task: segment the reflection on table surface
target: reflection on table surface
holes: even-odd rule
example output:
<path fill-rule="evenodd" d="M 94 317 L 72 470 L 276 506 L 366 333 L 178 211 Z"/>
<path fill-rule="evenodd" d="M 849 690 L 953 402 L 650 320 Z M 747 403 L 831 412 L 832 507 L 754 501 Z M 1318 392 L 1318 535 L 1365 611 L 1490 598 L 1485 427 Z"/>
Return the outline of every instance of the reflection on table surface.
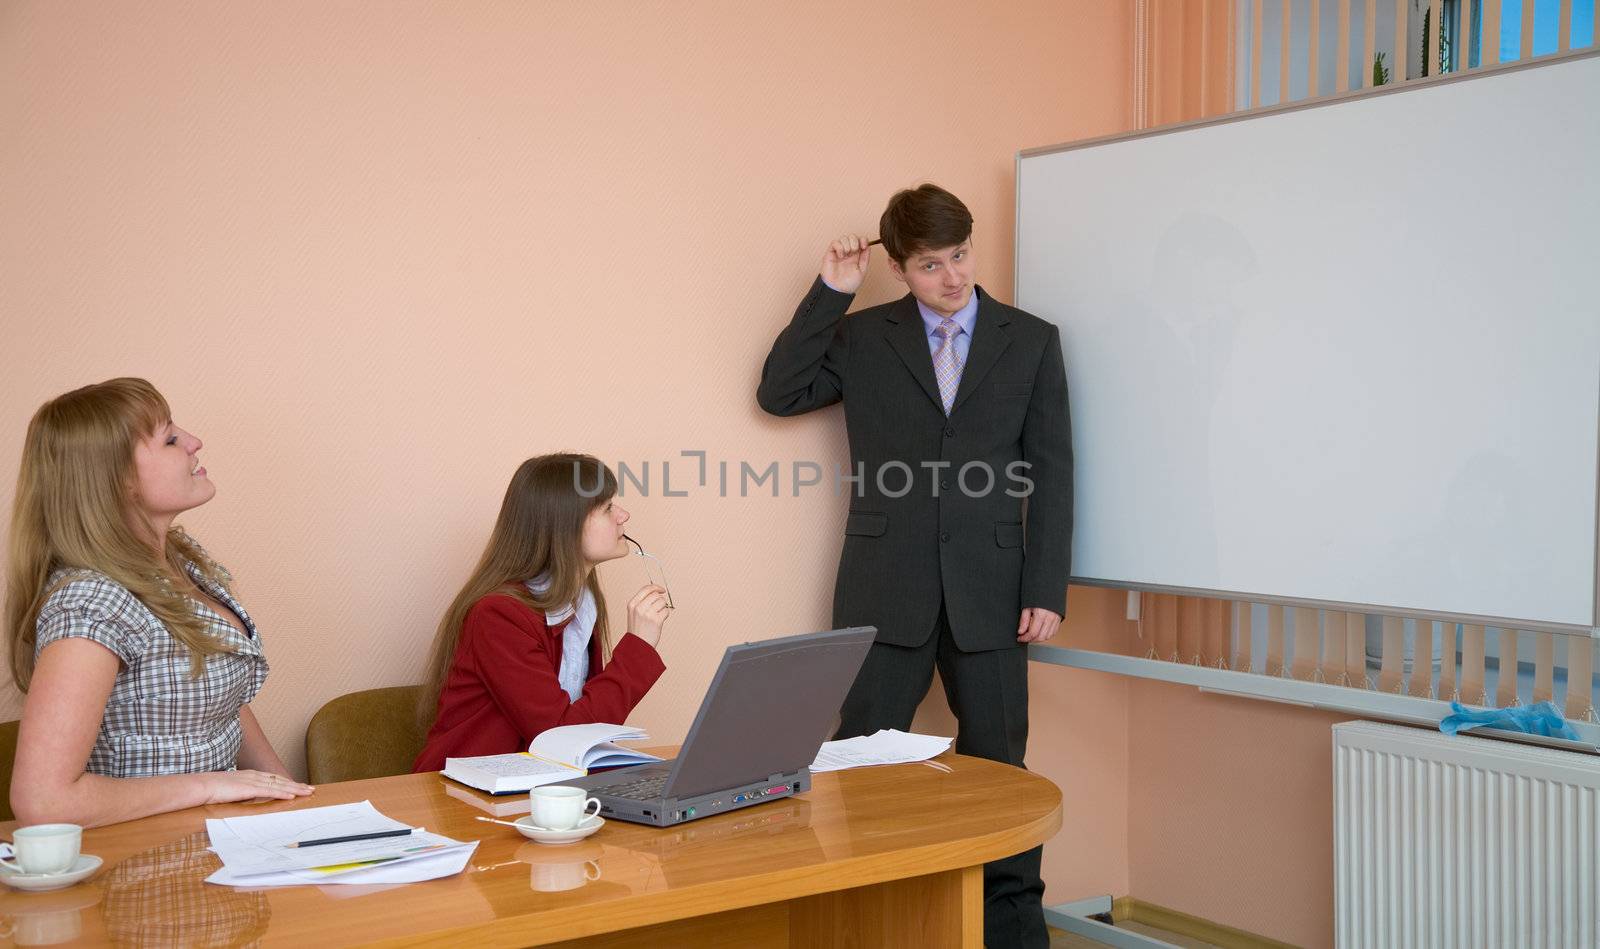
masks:
<path fill-rule="evenodd" d="M 229 946 L 255 942 L 266 932 L 271 918 L 271 908 L 266 894 L 204 883 L 205 878 L 221 866 L 219 858 L 207 850 L 208 835 L 202 830 L 127 857 L 110 867 L 99 879 L 104 896 L 101 910 L 107 937 L 117 946 L 170 946 L 174 945 Z"/>
<path fill-rule="evenodd" d="M 200 830 L 125 857 L 109 865 L 90 881 L 62 890 L 45 893 L 6 892 L 0 899 L 1 931 L 19 945 L 55 945 L 87 936 L 117 946 L 233 946 L 256 942 L 267 932 L 272 910 L 265 894 L 206 884 L 203 880 L 220 866 L 218 858 L 207 850 L 207 835 Z"/>
<path fill-rule="evenodd" d="M 60 891 L 24 893 L 7 889 L 0 896 L 0 938 L 6 938 L 20 946 L 40 946 L 61 944 L 78 938 L 84 930 L 84 917 L 101 900 L 102 894 L 98 887 L 80 884 Z"/>
<path fill-rule="evenodd" d="M 808 793 L 665 829 L 610 820 L 594 837 L 557 848 L 528 841 L 513 828 L 479 822 L 474 817 L 512 802 L 465 790 L 433 773 L 324 785 L 309 799 L 197 808 L 85 832 L 84 851 L 104 857 L 107 868 L 85 883 L 54 894 L 2 894 L 0 922 L 18 945 L 70 940 L 119 945 L 329 944 L 493 932 L 562 939 L 604 930 L 611 918 L 641 919 L 681 904 L 680 894 L 693 893 L 698 913 L 789 899 L 851 886 L 965 866 L 1034 845 L 1060 825 L 1060 793 L 1048 780 L 1016 769 L 947 752 L 938 768 L 909 764 L 817 775 Z M 455 838 L 480 841 L 464 873 L 427 883 L 359 886 L 324 884 L 245 891 L 203 882 L 220 862 L 207 851 L 203 820 L 364 800 L 396 819 Z M 31 902 L 50 896 L 60 903 Z"/>

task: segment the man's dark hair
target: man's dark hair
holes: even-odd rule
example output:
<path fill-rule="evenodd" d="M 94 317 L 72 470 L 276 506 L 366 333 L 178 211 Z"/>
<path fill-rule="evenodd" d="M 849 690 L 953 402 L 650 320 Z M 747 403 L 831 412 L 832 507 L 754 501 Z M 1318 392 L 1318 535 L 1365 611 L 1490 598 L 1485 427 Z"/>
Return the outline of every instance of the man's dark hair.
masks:
<path fill-rule="evenodd" d="M 896 263 L 903 265 L 906 259 L 918 252 L 952 247 L 967 240 L 971 235 L 973 219 L 967 208 L 955 195 L 930 182 L 916 188 L 899 191 L 890 200 L 880 220 L 879 235 L 884 249 Z"/>

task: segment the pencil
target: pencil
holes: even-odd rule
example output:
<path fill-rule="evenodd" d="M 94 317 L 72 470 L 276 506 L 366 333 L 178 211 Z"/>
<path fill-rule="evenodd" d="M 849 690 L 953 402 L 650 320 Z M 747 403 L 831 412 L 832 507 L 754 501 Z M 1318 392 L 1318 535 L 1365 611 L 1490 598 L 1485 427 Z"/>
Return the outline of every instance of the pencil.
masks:
<path fill-rule="evenodd" d="M 358 841 L 409 835 L 414 831 L 411 827 L 393 830 L 335 837 L 310 840 L 287 844 L 287 848 L 298 848 Z"/>

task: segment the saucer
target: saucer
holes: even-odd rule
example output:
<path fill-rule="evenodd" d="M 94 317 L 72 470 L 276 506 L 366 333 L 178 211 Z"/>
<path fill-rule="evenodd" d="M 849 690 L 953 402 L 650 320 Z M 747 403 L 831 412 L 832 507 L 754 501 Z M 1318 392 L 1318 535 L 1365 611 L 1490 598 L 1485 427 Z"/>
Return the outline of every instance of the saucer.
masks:
<path fill-rule="evenodd" d="M 0 867 L 0 882 L 19 890 L 39 892 L 61 889 L 75 884 L 87 878 L 100 868 L 103 862 L 99 856 L 81 854 L 69 869 L 60 873 L 46 874 L 21 873 Z"/>
<path fill-rule="evenodd" d="M 561 845 L 573 843 L 597 832 L 605 823 L 604 819 L 594 815 L 590 815 L 581 821 L 577 827 L 567 830 L 553 830 L 534 825 L 531 817 L 523 817 L 515 821 L 518 830 L 526 837 L 540 843 L 550 845 Z"/>

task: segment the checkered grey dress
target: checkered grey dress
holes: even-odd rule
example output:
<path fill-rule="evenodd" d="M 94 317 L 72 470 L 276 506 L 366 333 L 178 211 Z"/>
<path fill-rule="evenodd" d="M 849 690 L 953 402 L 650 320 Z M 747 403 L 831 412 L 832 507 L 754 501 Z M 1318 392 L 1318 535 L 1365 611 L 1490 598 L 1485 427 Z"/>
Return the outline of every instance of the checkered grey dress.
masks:
<path fill-rule="evenodd" d="M 106 647 L 122 661 L 86 768 L 87 772 L 115 777 L 137 777 L 234 769 L 242 739 L 239 709 L 257 694 L 269 671 L 254 624 L 242 607 L 219 585 L 206 578 L 191 563 L 187 571 L 200 588 L 235 612 L 250 635 L 242 635 L 216 612 L 197 602 L 194 609 L 209 621 L 213 633 L 227 642 L 232 652 L 208 657 L 201 677 L 190 678 L 190 652 L 129 590 L 102 574 L 86 570 L 61 570 L 51 577 L 51 585 L 69 574 L 74 578 L 48 597 L 37 617 L 36 657 L 50 644 L 64 638 L 85 638 Z"/>

